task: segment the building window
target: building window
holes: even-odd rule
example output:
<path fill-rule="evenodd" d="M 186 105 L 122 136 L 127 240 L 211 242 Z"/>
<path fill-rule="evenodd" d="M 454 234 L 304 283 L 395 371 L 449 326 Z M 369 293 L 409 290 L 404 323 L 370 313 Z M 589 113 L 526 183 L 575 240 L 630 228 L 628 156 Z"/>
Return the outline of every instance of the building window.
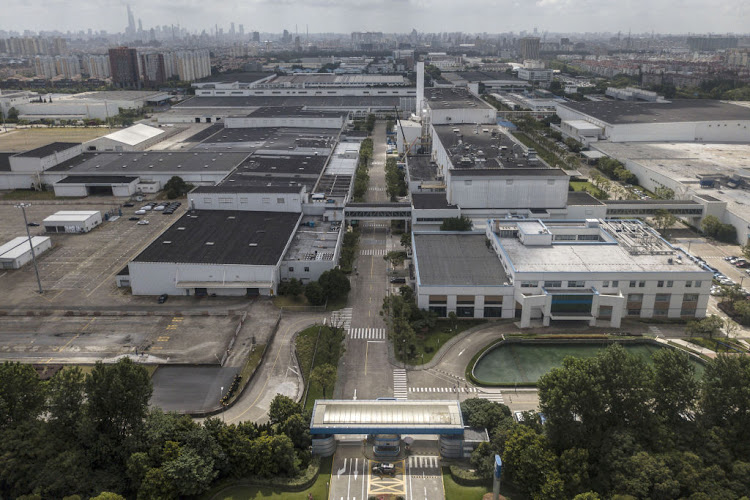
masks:
<path fill-rule="evenodd" d="M 285 199 L 283 197 L 279 197 L 278 199 L 277 197 L 277 204 L 283 204 L 285 203 Z"/>
<path fill-rule="evenodd" d="M 619 282 L 618 280 L 614 280 L 613 282 L 612 280 L 612 287 L 616 287 L 615 288 L 619 286 Z"/>
<path fill-rule="evenodd" d="M 513 184 L 513 180 L 512 179 L 508 179 L 507 181 L 506 179 L 506 185 L 511 185 Z"/>
<path fill-rule="evenodd" d="M 248 204 L 248 198 L 240 198 L 240 203 L 243 204 Z"/>
<path fill-rule="evenodd" d="M 668 309 L 655 309 L 654 312 L 654 316 L 667 316 L 668 312 Z"/>
<path fill-rule="evenodd" d="M 699 295 L 697 294 L 684 294 L 683 298 L 683 302 L 696 302 L 698 299 Z"/>
<path fill-rule="evenodd" d="M 262 199 L 262 203 L 265 204 L 269 204 L 270 202 L 270 198 L 265 197 L 263 198 Z"/>
<path fill-rule="evenodd" d="M 692 281 L 686 281 L 685 286 L 687 288 L 691 288 L 692 286 Z"/>
<path fill-rule="evenodd" d="M 638 285 L 640 289 L 641 288 L 644 288 L 646 283 L 645 281 L 639 281 Z"/>
<path fill-rule="evenodd" d="M 605 288 L 609 288 L 610 282 L 608 281 L 603 281 L 602 287 Z"/>
<path fill-rule="evenodd" d="M 538 286 L 538 282 L 536 281 L 522 281 L 521 283 L 521 287 L 524 288 L 535 288 Z"/>
<path fill-rule="evenodd" d="M 447 307 L 443 306 L 429 306 L 429 311 L 434 313 L 439 317 L 446 317 L 447 315 Z"/>
<path fill-rule="evenodd" d="M 547 288 L 561 288 L 562 286 L 562 281 L 545 281 L 544 283 L 544 287 Z"/>
<path fill-rule="evenodd" d="M 702 284 L 703 283 L 699 280 L 697 281 L 695 281 L 695 286 L 696 288 L 700 288 Z"/>
<path fill-rule="evenodd" d="M 668 294 L 656 294 L 655 298 L 655 302 L 669 302 L 672 295 Z"/>
<path fill-rule="evenodd" d="M 642 302 L 643 298 L 643 294 L 629 294 L 628 297 L 628 302 Z"/>
<path fill-rule="evenodd" d="M 289 272 L 294 272 L 294 267 L 289 266 L 291 267 L 287 268 L 289 269 Z"/>
<path fill-rule="evenodd" d="M 489 296 L 485 296 L 484 301 L 485 305 L 499 305 L 503 303 L 503 296 L 495 296 L 487 295 Z"/>
<path fill-rule="evenodd" d="M 680 312 L 681 316 L 694 316 L 696 311 L 696 308 L 692 307 L 688 307 L 688 308 L 683 307 Z"/>
<path fill-rule="evenodd" d="M 211 204 L 212 202 L 211 198 L 204 198 L 204 203 L 207 204 Z"/>
<path fill-rule="evenodd" d="M 500 307 L 489 307 L 485 306 L 484 309 L 484 317 L 487 318 L 501 318 L 502 316 L 502 308 Z"/>
<path fill-rule="evenodd" d="M 672 288 L 674 282 L 670 280 L 671 281 L 667 281 L 667 286 L 668 288 Z"/>
<path fill-rule="evenodd" d="M 631 309 L 627 309 L 629 310 L 627 312 L 628 316 L 640 316 L 641 310 L 640 308 L 635 308 Z"/>
<path fill-rule="evenodd" d="M 474 307 L 472 306 L 458 306 L 456 309 L 456 314 L 458 317 L 467 318 L 473 318 L 474 316 Z"/>
<path fill-rule="evenodd" d="M 585 287 L 585 281 L 580 280 L 574 281 L 570 281 L 570 279 L 567 283 L 569 288 L 581 288 Z"/>
<path fill-rule="evenodd" d="M 475 300 L 475 296 L 469 296 L 459 295 L 456 300 L 457 304 L 464 305 L 473 305 Z"/>
<path fill-rule="evenodd" d="M 432 304 L 447 304 L 447 296 L 445 295 L 430 295 L 429 298 L 429 303 Z"/>
<path fill-rule="evenodd" d="M 471 186 L 472 184 L 472 180 L 465 180 L 464 183 L 465 186 Z"/>
<path fill-rule="evenodd" d="M 631 289 L 636 287 L 636 281 L 630 281 L 629 285 Z"/>
<path fill-rule="evenodd" d="M 661 280 L 657 282 L 657 287 L 660 288 L 664 287 L 664 281 L 661 281 Z"/>
<path fill-rule="evenodd" d="M 310 270 L 310 268 L 308 267 L 304 267 L 304 272 L 309 272 Z"/>

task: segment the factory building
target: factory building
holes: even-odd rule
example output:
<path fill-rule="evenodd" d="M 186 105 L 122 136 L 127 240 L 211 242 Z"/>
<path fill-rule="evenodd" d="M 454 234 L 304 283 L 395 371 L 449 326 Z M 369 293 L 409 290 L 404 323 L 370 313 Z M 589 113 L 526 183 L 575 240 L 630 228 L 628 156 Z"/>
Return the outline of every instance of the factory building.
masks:
<path fill-rule="evenodd" d="M 423 109 L 426 110 L 430 123 L 434 125 L 451 124 L 496 124 L 497 120 L 496 109 L 465 88 L 453 87 L 455 88 L 430 88 L 424 89 Z"/>
<path fill-rule="evenodd" d="M 162 129 L 153 127 L 143 124 L 137 124 L 132 126 L 89 141 L 84 144 L 84 151 L 107 151 L 122 152 L 143 151 L 156 144 L 161 141 L 166 132 Z"/>
<path fill-rule="evenodd" d="M 412 238 L 418 306 L 445 317 L 452 311 L 460 317 L 520 318 L 520 327 L 539 325 L 549 326 L 552 321 L 581 321 L 592 325 L 619 327 L 623 317 L 650 318 L 701 318 L 705 316 L 713 274 L 684 256 L 650 228 L 636 220 L 561 220 L 557 221 L 496 219 L 487 221 L 485 232 L 414 232 Z"/>
<path fill-rule="evenodd" d="M 54 214 L 44 219 L 42 225 L 46 233 L 85 233 L 92 230 L 102 223 L 101 211 L 59 211 Z"/>
<path fill-rule="evenodd" d="M 37 236 L 31 237 L 31 246 L 29 243 L 29 238 L 25 236 L 21 237 L 17 237 L 6 243 L 0 246 L 0 269 L 18 269 L 33 259 L 32 250 L 33 244 L 33 252 L 37 257 L 48 250 L 53 246 L 50 237 Z"/>

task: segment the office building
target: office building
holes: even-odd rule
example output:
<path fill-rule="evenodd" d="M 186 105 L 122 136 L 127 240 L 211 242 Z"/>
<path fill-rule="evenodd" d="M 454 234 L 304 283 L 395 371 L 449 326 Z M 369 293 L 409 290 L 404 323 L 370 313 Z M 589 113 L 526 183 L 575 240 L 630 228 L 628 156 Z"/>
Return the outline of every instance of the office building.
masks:
<path fill-rule="evenodd" d="M 524 37 L 519 40 L 519 48 L 521 59 L 525 60 L 530 59 L 534 60 L 539 59 L 540 51 L 540 39 L 537 37 Z"/>
<path fill-rule="evenodd" d="M 137 51 L 133 48 L 123 47 L 109 49 L 109 56 L 112 80 L 114 85 L 121 88 L 132 88 L 141 89 L 141 84 Z"/>
<path fill-rule="evenodd" d="M 155 87 L 164 84 L 167 80 L 167 76 L 165 66 L 165 59 L 163 54 L 157 53 L 153 53 L 149 54 L 140 54 L 142 76 L 143 74 L 143 85 L 146 87 Z"/>

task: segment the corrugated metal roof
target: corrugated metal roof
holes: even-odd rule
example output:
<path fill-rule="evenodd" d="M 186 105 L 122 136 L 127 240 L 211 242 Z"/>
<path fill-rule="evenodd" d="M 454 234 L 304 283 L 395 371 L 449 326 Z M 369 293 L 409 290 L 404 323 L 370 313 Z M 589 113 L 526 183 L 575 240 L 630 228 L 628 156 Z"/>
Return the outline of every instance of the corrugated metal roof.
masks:
<path fill-rule="evenodd" d="M 136 145 L 164 133 L 164 130 L 143 124 L 137 124 L 130 127 L 112 133 L 105 136 L 105 138 L 126 144 L 132 146 Z"/>

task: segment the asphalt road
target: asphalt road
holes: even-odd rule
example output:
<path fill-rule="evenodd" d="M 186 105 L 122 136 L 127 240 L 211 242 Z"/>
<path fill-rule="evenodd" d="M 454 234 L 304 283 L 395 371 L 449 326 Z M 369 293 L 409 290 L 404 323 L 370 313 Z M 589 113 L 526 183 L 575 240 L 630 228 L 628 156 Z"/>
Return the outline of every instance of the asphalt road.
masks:
<path fill-rule="evenodd" d="M 393 396 L 393 369 L 388 360 L 387 350 L 386 325 L 379 313 L 389 286 L 385 259 L 386 241 L 390 226 L 388 221 L 373 221 L 361 223 L 359 255 L 356 262 L 357 271 L 352 278 L 352 290 L 350 294 L 350 304 L 352 304 L 350 332 L 346 342 L 346 351 L 340 364 L 335 397 L 346 399 L 373 399 Z M 366 195 L 366 202 L 384 202 L 388 200 L 385 190 L 385 170 L 386 150 L 385 125 L 382 121 L 377 123 L 373 133 L 374 151 L 370 174 L 369 190 Z"/>

